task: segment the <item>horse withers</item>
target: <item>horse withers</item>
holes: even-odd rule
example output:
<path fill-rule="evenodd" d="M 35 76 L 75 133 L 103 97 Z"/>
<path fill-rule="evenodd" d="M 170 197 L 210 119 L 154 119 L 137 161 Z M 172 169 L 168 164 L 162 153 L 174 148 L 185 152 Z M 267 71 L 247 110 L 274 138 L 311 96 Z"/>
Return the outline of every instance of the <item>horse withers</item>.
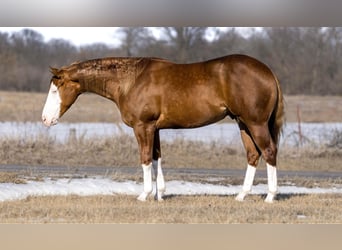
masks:
<path fill-rule="evenodd" d="M 42 114 L 42 119 L 45 125 L 49 126 L 57 124 L 59 119 L 70 107 L 75 101 L 79 95 L 85 92 L 92 92 L 112 100 L 117 106 L 121 114 L 123 122 L 133 128 L 139 147 L 141 164 L 143 169 L 144 187 L 138 199 L 144 201 L 152 193 L 152 168 L 155 172 L 157 189 L 155 198 L 161 201 L 165 188 L 165 184 L 161 164 L 161 155 L 159 130 L 168 128 L 195 128 L 214 123 L 228 116 L 236 120 L 239 126 L 243 143 L 246 150 L 247 162 L 247 169 L 242 189 L 235 199 L 242 201 L 251 190 L 257 166 L 261 155 L 266 162 L 268 179 L 268 192 L 265 201 L 272 203 L 277 191 L 277 147 L 284 117 L 284 107 L 282 94 L 277 78 L 265 64 L 251 57 L 244 55 L 230 55 L 203 62 L 188 64 L 176 64 L 163 59 L 153 58 L 107 58 L 90 60 L 73 64 L 59 69 L 51 68 L 52 75 L 50 88 Z"/>

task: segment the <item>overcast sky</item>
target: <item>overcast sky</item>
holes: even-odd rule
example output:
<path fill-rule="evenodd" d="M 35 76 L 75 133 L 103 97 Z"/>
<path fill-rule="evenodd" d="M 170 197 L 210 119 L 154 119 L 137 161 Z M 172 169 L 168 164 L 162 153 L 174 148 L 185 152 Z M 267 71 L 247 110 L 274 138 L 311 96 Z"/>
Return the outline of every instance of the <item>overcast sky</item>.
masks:
<path fill-rule="evenodd" d="M 119 39 L 115 37 L 115 30 L 118 28 L 112 27 L 29 27 L 27 28 L 35 30 L 40 33 L 44 36 L 45 41 L 48 41 L 53 38 L 61 38 L 69 41 L 78 46 L 83 45 L 95 43 L 99 42 L 108 44 L 109 45 L 118 45 L 120 41 Z M 0 32 L 12 32 L 19 31 L 23 29 L 23 27 L 0 27 Z"/>

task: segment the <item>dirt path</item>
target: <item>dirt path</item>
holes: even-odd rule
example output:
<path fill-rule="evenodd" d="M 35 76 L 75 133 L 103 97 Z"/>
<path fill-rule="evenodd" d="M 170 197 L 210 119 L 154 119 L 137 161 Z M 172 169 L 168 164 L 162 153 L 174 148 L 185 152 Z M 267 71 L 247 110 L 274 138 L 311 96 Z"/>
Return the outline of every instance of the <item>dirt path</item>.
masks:
<path fill-rule="evenodd" d="M 143 171 L 139 168 L 129 167 L 79 167 L 55 166 L 29 166 L 7 165 L 0 165 L 0 172 L 10 172 L 25 176 L 25 175 L 34 176 L 56 176 L 79 177 L 96 176 L 127 175 L 135 175 L 139 177 Z M 164 175 L 167 176 L 182 175 L 182 176 L 210 177 L 216 178 L 223 177 L 232 177 L 243 178 L 246 170 L 218 169 L 200 169 L 190 168 L 180 169 L 164 168 Z M 325 172 L 303 171 L 283 171 L 279 170 L 278 173 L 279 178 L 296 178 L 294 177 L 317 179 L 342 179 L 342 172 Z M 257 169 L 256 178 L 266 178 L 266 171 L 263 169 Z"/>

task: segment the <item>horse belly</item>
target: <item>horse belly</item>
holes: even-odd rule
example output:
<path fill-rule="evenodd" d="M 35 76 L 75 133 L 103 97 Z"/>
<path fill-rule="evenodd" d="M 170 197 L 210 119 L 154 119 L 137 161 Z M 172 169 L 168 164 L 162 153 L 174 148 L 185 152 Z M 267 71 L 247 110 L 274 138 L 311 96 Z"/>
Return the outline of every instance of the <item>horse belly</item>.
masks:
<path fill-rule="evenodd" d="M 157 127 L 162 128 L 194 128 L 204 126 L 209 124 L 214 123 L 224 118 L 227 115 L 226 108 L 223 104 L 219 105 L 215 105 L 206 103 L 201 103 L 201 105 L 189 105 L 184 103 L 179 105 L 175 104 L 165 109 L 161 114 L 157 122 Z"/>

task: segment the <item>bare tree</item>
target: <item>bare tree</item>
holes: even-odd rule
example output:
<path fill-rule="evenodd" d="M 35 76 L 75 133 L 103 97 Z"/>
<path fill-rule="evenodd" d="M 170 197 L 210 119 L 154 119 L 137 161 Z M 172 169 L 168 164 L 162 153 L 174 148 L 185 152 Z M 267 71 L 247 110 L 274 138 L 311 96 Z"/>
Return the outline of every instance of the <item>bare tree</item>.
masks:
<path fill-rule="evenodd" d="M 163 27 L 162 31 L 166 39 L 176 52 L 174 55 L 174 60 L 181 62 L 187 62 L 200 59 L 199 58 L 197 51 L 200 50 L 204 43 L 206 43 L 205 39 L 205 35 L 207 28 L 205 27 Z"/>
<path fill-rule="evenodd" d="M 61 39 L 51 40 L 46 43 L 40 33 L 27 29 L 11 34 L 0 32 L 0 89 L 5 90 L 34 91 L 46 91 L 50 76 L 48 66 L 60 67 L 76 61 L 111 56 L 149 56 L 166 58 L 181 63 L 185 63 L 204 60 L 229 54 L 238 53 L 248 54 L 257 58 L 269 65 L 277 75 L 281 83 L 284 93 L 289 94 L 342 95 L 342 28 L 335 27 L 289 28 L 265 28 L 260 32 L 253 32 L 247 37 L 242 35 L 237 29 L 231 28 L 224 31 L 217 29 L 210 28 L 210 32 L 216 32 L 215 39 L 208 41 L 207 36 L 208 28 L 202 27 L 176 27 L 148 28 L 139 27 L 135 28 L 121 28 L 116 33 L 122 40 L 121 46 L 113 48 L 102 43 L 79 47 L 75 46 L 69 42 Z M 159 31 L 158 39 L 153 35 L 155 31 Z"/>
<path fill-rule="evenodd" d="M 121 47 L 124 51 L 126 56 L 139 56 L 138 52 L 145 47 L 146 47 L 154 42 L 154 38 L 151 32 L 148 28 L 142 27 L 127 27 L 123 28 L 120 28 L 118 32 L 122 36 L 121 41 L 122 43 Z"/>
<path fill-rule="evenodd" d="M 207 57 L 218 57 L 230 54 L 246 53 L 246 48 L 247 44 L 245 39 L 237 32 L 235 28 L 230 28 L 225 31 L 221 31 L 217 29 L 213 32 L 216 32 L 216 39 L 215 39 L 207 46 L 207 50 L 206 50 L 208 54 Z"/>

